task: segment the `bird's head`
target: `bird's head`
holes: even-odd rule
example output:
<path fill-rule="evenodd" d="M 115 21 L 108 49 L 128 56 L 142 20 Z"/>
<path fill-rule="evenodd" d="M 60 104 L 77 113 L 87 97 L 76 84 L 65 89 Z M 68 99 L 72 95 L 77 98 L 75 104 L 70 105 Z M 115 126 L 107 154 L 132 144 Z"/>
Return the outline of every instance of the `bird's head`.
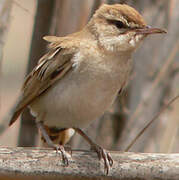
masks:
<path fill-rule="evenodd" d="M 98 39 L 99 45 L 109 51 L 133 51 L 147 35 L 159 33 L 166 33 L 166 31 L 158 28 L 152 28 L 146 24 L 142 16 L 133 8 L 127 5 L 123 5 L 119 4 L 111 5 L 103 4 L 96 12 L 93 16 L 91 20 L 88 24 L 88 26 L 90 30 L 96 37 Z"/>

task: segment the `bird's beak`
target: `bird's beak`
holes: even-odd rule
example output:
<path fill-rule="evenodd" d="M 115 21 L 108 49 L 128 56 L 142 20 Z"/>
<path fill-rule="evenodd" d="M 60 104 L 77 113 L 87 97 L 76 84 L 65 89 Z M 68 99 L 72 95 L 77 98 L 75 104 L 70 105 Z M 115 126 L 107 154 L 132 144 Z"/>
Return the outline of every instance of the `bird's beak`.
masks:
<path fill-rule="evenodd" d="M 147 35 L 159 33 L 167 33 L 167 31 L 163 29 L 155 28 L 149 27 L 151 26 L 147 26 L 144 28 L 140 29 L 136 29 L 136 34 L 142 34 Z"/>

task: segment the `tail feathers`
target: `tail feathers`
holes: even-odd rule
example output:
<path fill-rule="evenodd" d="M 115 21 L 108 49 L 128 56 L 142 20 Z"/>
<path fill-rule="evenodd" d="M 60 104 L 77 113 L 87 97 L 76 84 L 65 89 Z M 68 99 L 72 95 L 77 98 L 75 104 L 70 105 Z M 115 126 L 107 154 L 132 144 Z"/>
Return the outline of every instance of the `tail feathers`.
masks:
<path fill-rule="evenodd" d="M 9 126 L 11 126 L 17 119 L 20 115 L 22 111 L 21 109 L 15 112 L 14 113 L 11 119 L 10 118 Z"/>
<path fill-rule="evenodd" d="M 22 107 L 18 109 L 17 108 L 19 100 L 16 100 L 16 101 L 12 107 L 9 111 L 4 117 L 1 117 L 0 126 L 0 135 L 4 133 L 8 127 L 14 123 L 17 119 L 21 113 L 24 109 L 24 107 Z"/>
<path fill-rule="evenodd" d="M 12 108 L 5 116 L 1 118 L 0 125 L 0 135 L 4 133 L 8 127 L 14 123 L 17 119 L 21 112 L 22 111 L 18 111 L 14 113 L 12 110 Z"/>
<path fill-rule="evenodd" d="M 10 112 L 11 116 L 9 124 L 10 127 L 17 119 L 26 107 L 27 105 L 26 101 L 21 101 L 23 100 L 23 96 L 20 96 L 17 100 L 13 107 L 11 109 L 11 114 Z"/>

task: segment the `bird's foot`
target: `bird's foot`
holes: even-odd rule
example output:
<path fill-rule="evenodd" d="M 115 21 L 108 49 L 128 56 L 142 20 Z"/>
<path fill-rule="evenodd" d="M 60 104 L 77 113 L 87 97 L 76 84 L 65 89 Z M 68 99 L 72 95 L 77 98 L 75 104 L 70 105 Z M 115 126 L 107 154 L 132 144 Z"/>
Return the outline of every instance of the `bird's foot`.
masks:
<path fill-rule="evenodd" d="M 68 166 L 69 164 L 68 156 L 69 156 L 67 152 L 65 151 L 64 146 L 60 145 L 59 145 L 54 144 L 53 148 L 55 149 L 57 154 L 60 152 L 58 151 L 60 151 L 62 158 L 62 160 L 65 166 Z"/>
<path fill-rule="evenodd" d="M 101 147 L 92 141 L 81 129 L 77 128 L 73 128 L 76 132 L 82 136 L 91 146 L 91 149 L 95 151 L 97 153 L 99 160 L 103 159 L 104 161 L 104 170 L 107 176 L 108 172 L 109 174 L 110 167 L 112 167 L 113 163 L 113 161 L 111 157 L 110 153 L 106 152 L 106 150 L 105 150 Z"/>
<path fill-rule="evenodd" d="M 65 166 L 68 166 L 69 164 L 68 158 L 68 154 L 65 150 L 63 145 L 59 144 L 59 145 L 53 143 L 53 142 L 50 138 L 45 128 L 45 127 L 42 122 L 37 122 L 37 126 L 41 132 L 43 137 L 45 140 L 48 146 L 54 148 L 58 154 L 59 150 L 60 151 L 62 156 L 62 160 Z"/>
<path fill-rule="evenodd" d="M 113 160 L 110 154 L 111 153 L 106 152 L 106 150 L 99 146 L 100 145 L 95 144 L 91 146 L 91 149 L 95 151 L 97 153 L 99 160 L 103 159 L 104 161 L 104 170 L 106 174 L 108 174 L 110 169 L 110 166 L 111 168 L 113 164 Z"/>

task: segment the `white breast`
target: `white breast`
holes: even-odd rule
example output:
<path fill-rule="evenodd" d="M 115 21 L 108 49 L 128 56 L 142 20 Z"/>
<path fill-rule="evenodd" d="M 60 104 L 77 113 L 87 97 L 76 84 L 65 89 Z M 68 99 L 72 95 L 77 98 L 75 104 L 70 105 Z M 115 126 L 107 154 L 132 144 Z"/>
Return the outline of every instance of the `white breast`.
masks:
<path fill-rule="evenodd" d="M 100 69 L 98 73 L 94 73 L 92 67 L 90 70 L 83 69 L 83 71 L 79 70 L 75 70 L 67 74 L 63 79 L 58 82 L 50 89 L 43 95 L 31 105 L 31 109 L 36 116 L 38 121 L 44 121 L 44 125 L 53 126 L 64 128 L 74 127 L 78 127 L 82 128 L 90 124 L 94 120 L 100 117 L 111 105 L 115 99 L 117 95 L 118 91 L 123 83 L 120 79 L 122 79 L 119 77 L 120 71 L 113 74 L 109 72 L 104 72 Z"/>

